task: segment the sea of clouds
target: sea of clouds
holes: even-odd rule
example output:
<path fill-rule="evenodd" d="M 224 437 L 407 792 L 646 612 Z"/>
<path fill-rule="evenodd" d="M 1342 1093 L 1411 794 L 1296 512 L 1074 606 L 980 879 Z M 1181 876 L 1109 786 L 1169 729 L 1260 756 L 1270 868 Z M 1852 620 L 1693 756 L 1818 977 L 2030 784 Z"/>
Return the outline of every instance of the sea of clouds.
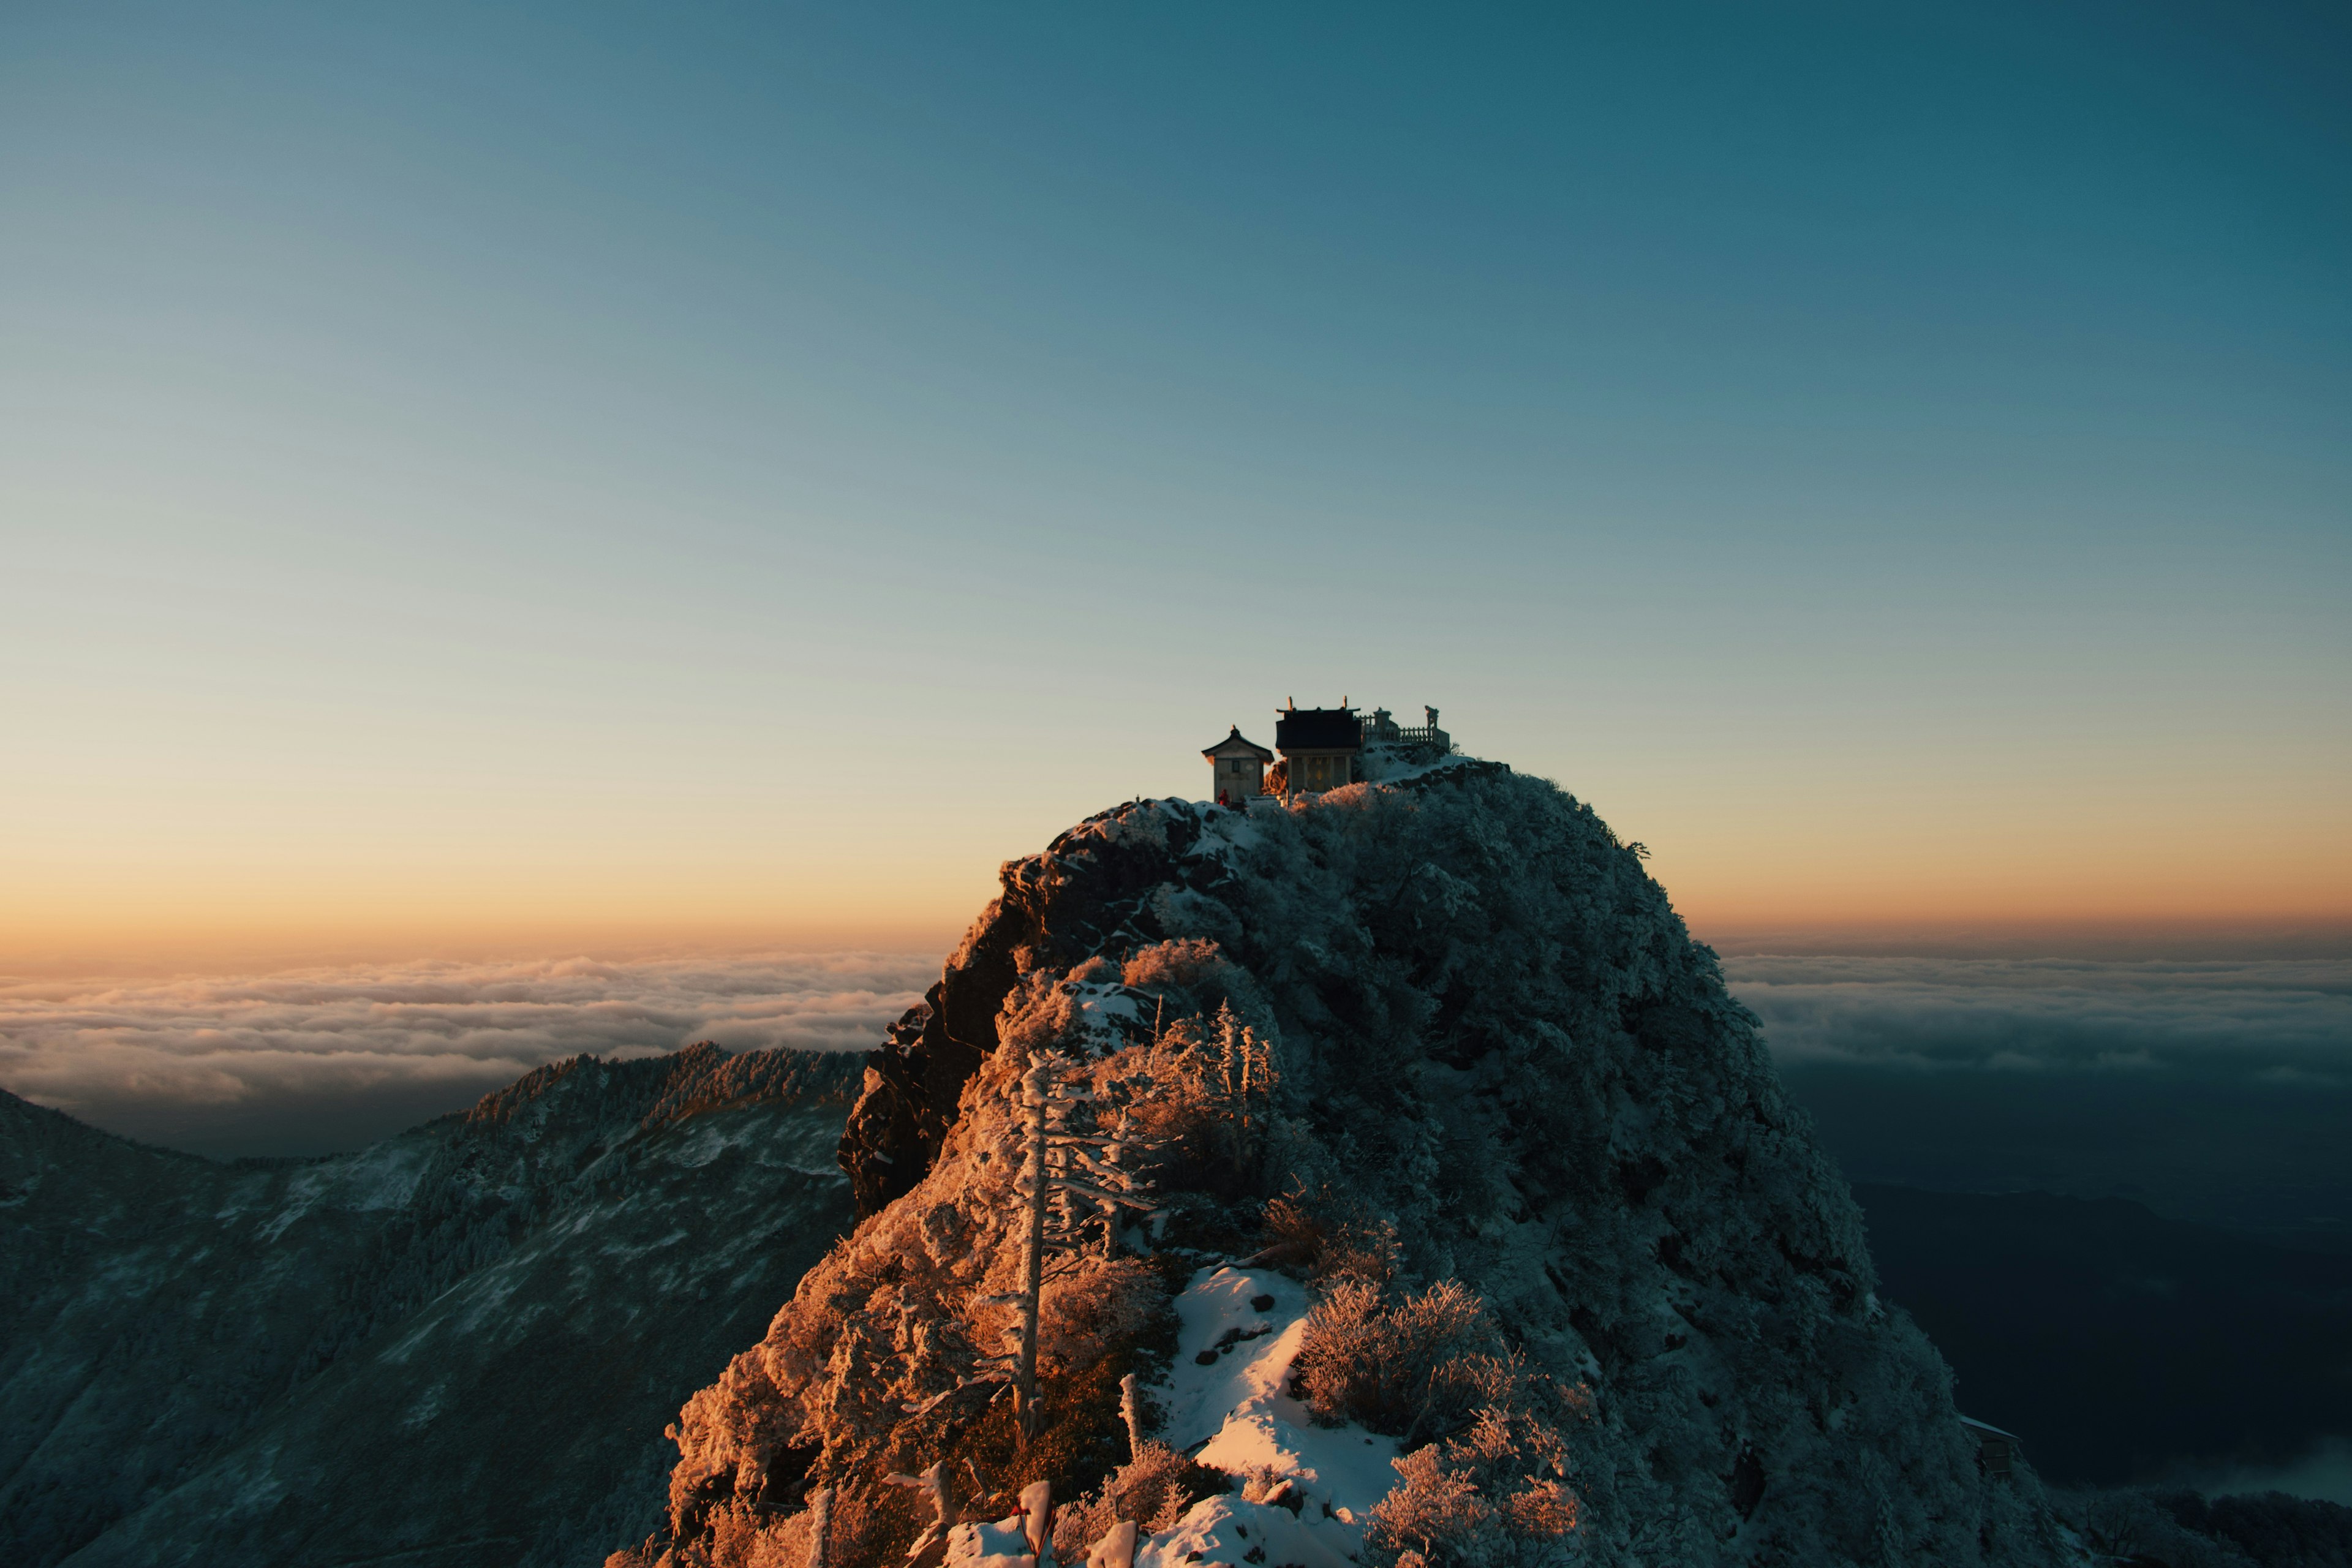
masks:
<path fill-rule="evenodd" d="M 0 982 L 0 1088 L 131 1137 L 213 1154 L 307 1153 L 353 1147 L 455 1109 L 548 1061 L 580 1054 L 642 1056 L 707 1038 L 730 1048 L 866 1049 L 939 973 L 936 953 L 751 954 L 625 961 L 419 962 L 235 976 Z M 1776 1058 L 1791 1070 L 1833 1065 L 1906 1072 L 2094 1073 L 2352 1087 L 2352 960 L 2331 958 L 2195 962 L 1728 954 L 1724 968 L 1735 994 L 1760 1017 Z"/>
<path fill-rule="evenodd" d="M 826 1050 L 866 1050 L 938 974 L 938 956 L 882 953 L 768 954 L 632 961 L 432 962 L 310 969 L 248 976 L 0 982 L 0 1088 L 130 1137 L 215 1155 L 313 1153 L 352 1148 L 469 1103 L 544 1062 L 579 1055 L 642 1057 L 706 1039 L 736 1050 L 782 1046 Z"/>
<path fill-rule="evenodd" d="M 2326 958 L 2200 962 L 1870 956 L 1786 956 L 1727 953 L 1725 974 L 1735 994 L 1759 1017 L 1775 1058 L 1784 1066 L 1827 1065 L 1936 1070 L 2162 1072 L 2331 1087 L 2352 1085 L 2352 959 Z"/>
<path fill-rule="evenodd" d="M 1850 1179 L 1971 1192 L 2041 1192 L 2141 1201 L 2169 1217 L 2237 1228 L 2290 1246 L 2352 1251 L 2352 958 L 2315 956 L 2214 960 L 1783 955 L 1746 953 L 1724 959 L 1730 988 L 1758 1016 L 1790 1094 Z"/>

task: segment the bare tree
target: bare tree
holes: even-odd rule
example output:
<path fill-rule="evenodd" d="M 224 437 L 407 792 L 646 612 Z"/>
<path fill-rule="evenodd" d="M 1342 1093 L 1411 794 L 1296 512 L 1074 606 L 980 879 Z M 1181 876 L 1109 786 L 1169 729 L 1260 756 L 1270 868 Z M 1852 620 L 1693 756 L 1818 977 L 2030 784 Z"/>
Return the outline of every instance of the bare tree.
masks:
<path fill-rule="evenodd" d="M 1108 1256 L 1118 1249 L 1120 1210 L 1156 1212 L 1140 1175 L 1127 1162 L 1143 1144 L 1120 1131 L 1108 1134 L 1082 1130 L 1080 1123 L 1093 1121 L 1094 1095 L 1057 1071 L 1051 1056 L 1034 1052 L 1017 1089 L 1019 1144 L 1024 1169 L 1013 1188 L 1023 1205 L 1021 1286 L 1013 1294 L 986 1300 L 1019 1309 L 1018 1323 L 1007 1332 L 1012 1350 L 983 1363 L 990 1369 L 972 1381 L 1011 1381 L 1018 1423 L 1024 1442 L 1036 1436 L 1041 1419 L 1036 1384 L 1040 1305 L 1050 1258 L 1098 1249 Z"/>

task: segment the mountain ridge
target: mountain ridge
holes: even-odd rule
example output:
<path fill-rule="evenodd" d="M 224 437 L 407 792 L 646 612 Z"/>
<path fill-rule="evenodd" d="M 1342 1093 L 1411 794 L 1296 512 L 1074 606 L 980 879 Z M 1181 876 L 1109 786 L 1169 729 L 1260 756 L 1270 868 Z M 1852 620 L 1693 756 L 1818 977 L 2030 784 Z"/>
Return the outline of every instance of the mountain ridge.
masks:
<path fill-rule="evenodd" d="M 861 1068 L 854 1057 L 782 1050 L 730 1055 L 704 1042 L 659 1058 L 553 1062 L 475 1104 L 346 1156 L 224 1163 L 131 1142 L 12 1096 L 0 1098 L 0 1211 L 12 1220 L 0 1261 L 0 1551 L 26 1564 L 331 1561 L 415 1548 L 447 1564 L 593 1561 L 591 1543 L 659 1510 L 659 1428 L 683 1388 L 757 1326 L 849 1212 L 846 1184 L 829 1159 Z M 540 1494 L 488 1484 L 477 1457 L 532 1447 L 555 1459 Z M 744 1246 L 699 1256 L 664 1238 L 692 1217 L 740 1209 Z M 562 1369 L 583 1352 L 642 1370 L 565 1390 Z M 571 1435 L 539 1415 L 577 1398 L 594 1410 Z"/>

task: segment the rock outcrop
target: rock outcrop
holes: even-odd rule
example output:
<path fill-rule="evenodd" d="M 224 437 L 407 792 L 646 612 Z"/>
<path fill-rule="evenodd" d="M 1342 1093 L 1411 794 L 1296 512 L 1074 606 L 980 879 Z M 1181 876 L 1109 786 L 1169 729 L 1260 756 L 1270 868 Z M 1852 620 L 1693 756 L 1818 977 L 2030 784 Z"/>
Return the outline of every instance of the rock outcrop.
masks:
<path fill-rule="evenodd" d="M 797 1561 L 811 1525 L 801 1500 L 827 1485 L 835 1568 L 862 1568 L 903 1550 L 916 1525 L 883 1477 L 952 1458 L 976 1508 L 995 1509 L 1040 1477 L 1115 1510 L 1125 1442 L 1108 1390 L 1125 1369 L 1164 1378 L 1173 1357 L 1215 1360 L 1230 1346 L 1180 1344 L 1174 1293 L 1244 1250 L 1329 1286 L 1352 1279 L 1351 1313 L 1457 1280 L 1483 1303 L 1475 1342 L 1507 1346 L 1486 1382 L 1538 1390 L 1479 1428 L 1495 1434 L 1540 1404 L 1566 1456 L 1565 1492 L 1498 1560 L 1663 1564 L 2054 1563 L 2061 1541 L 2032 1475 L 1987 1479 L 1952 1406 L 1946 1366 L 1905 1315 L 1879 1300 L 1857 1208 L 1778 1083 L 1756 1027 L 1640 862 L 1588 808 L 1547 783 L 1466 759 L 1406 768 L 1374 758 L 1373 780 L 1282 811 L 1141 801 L 1097 816 L 1016 863 L 930 994 L 873 1055 L 840 1148 L 862 1223 L 802 1284 L 762 1338 L 680 1415 L 668 1530 L 615 1561 L 724 1563 Z M 1162 1128 L 1150 1173 L 1162 1213 L 1059 1289 L 1066 1331 L 1041 1440 L 1021 1447 L 984 1370 L 1008 1323 L 1020 1167 L 1007 1098 L 1033 1052 L 1067 1077 L 1103 1121 Z M 1214 1037 L 1239 1027 L 1268 1044 L 1280 1083 L 1255 1124 L 1219 1130 Z M 1420 1416 L 1389 1429 L 1409 1445 L 1452 1444 L 1403 1468 L 1437 1486 L 1470 1440 Z M 1374 1525 L 1365 1561 L 1393 1564 L 1404 1548 Z"/>

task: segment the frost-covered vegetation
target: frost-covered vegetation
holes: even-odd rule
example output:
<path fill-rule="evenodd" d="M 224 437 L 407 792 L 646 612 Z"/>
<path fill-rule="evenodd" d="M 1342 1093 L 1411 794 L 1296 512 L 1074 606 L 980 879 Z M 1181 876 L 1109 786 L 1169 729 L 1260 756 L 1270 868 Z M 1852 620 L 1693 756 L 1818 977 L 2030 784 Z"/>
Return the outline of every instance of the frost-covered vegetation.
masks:
<path fill-rule="evenodd" d="M 2098 1562 L 2159 1565 L 2163 1568 L 2352 1568 L 2352 1507 L 2273 1492 L 2208 1499 L 2185 1489 L 2125 1489 L 2057 1494 L 2058 1511 Z"/>
<path fill-rule="evenodd" d="M 1753 1025 L 1640 863 L 1588 809 L 1547 783 L 1458 759 L 1273 813 L 1144 801 L 1097 816 L 1017 863 L 931 993 L 874 1056 L 842 1150 L 866 1217 L 780 1310 L 768 1333 L 680 1412 L 668 1528 L 616 1563 L 803 1563 L 872 1568 L 902 1556 L 931 1522 L 920 1489 L 888 1483 L 944 1463 L 963 1527 L 924 1554 L 1024 1556 L 1020 1499 L 1041 1481 L 1068 1503 L 1050 1533 L 1064 1559 L 1132 1560 L 1414 1568 L 1554 1563 L 2057 1563 L 2075 1552 L 2030 1472 L 1988 1479 L 1953 1410 L 1947 1369 L 1905 1315 L 1879 1301 L 1856 1208 L 1779 1087 Z M 1034 1435 L 1024 1433 L 999 1369 L 1020 1328 L 1033 1203 L 1022 1082 L 1036 1063 L 1067 1091 L 1071 1134 L 1121 1142 L 1121 1170 L 1154 1210 L 1120 1213 L 1041 1271 Z M 835 1500 L 827 1539 L 812 1541 L 806 1499 L 822 1489 Z M 1131 1373 L 1146 1390 L 1136 1445 L 1118 1393 Z"/>

